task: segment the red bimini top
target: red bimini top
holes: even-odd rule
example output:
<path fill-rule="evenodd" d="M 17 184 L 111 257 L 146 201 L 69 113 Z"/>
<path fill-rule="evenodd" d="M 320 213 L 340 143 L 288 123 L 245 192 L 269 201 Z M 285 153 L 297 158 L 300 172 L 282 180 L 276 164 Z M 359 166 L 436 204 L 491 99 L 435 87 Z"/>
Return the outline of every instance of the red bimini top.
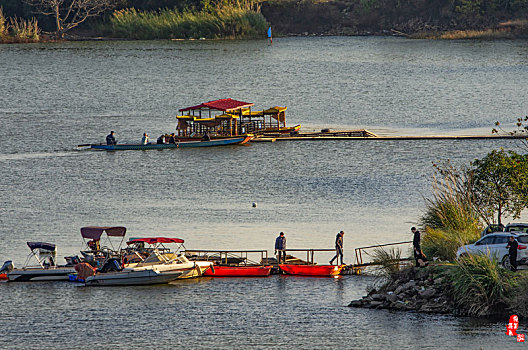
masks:
<path fill-rule="evenodd" d="M 139 242 L 143 242 L 148 244 L 165 243 L 184 243 L 183 239 L 174 238 L 160 237 L 153 237 L 151 238 L 142 238 L 134 239 L 130 241 L 127 242 L 127 244 L 131 244 Z"/>
<path fill-rule="evenodd" d="M 206 102 L 199 105 L 183 108 L 178 110 L 181 112 L 206 108 L 222 111 L 227 111 L 235 109 L 244 108 L 249 107 L 254 105 L 254 103 L 245 102 L 241 101 L 234 100 L 230 98 L 222 99 Z"/>

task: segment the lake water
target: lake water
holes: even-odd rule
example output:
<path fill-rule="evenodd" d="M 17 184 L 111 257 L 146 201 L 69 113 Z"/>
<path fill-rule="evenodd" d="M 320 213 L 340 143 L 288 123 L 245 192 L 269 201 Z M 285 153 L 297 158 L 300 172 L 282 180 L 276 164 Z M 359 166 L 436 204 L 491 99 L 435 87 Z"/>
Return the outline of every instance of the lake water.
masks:
<path fill-rule="evenodd" d="M 78 228 L 89 225 L 125 225 L 130 237 L 161 235 L 184 238 L 189 249 L 267 249 L 271 254 L 278 231 L 285 231 L 289 248 L 332 248 L 336 231 L 345 230 L 345 261 L 352 262 L 354 247 L 412 239 L 409 228 L 415 224 L 424 207 L 423 196 L 429 196 L 433 162 L 449 159 L 462 165 L 499 147 L 520 150 L 519 141 L 475 140 L 276 142 L 224 148 L 107 153 L 78 149 L 75 145 L 103 141 L 110 130 L 115 130 L 118 141 L 139 141 L 144 131 L 154 137 L 175 129 L 177 109 L 202 102 L 227 97 L 256 103 L 256 108 L 288 105 L 287 124 L 302 124 L 304 130 L 365 128 L 381 135 L 489 134 L 496 120 L 508 127 L 527 111 L 528 41 L 428 41 L 373 37 L 277 38 L 271 47 L 266 41 L 82 42 L 0 46 L 0 166 L 3 174 L 0 183 L 0 262 L 9 259 L 22 266 L 28 252 L 25 241 L 56 242 L 60 256 L 75 254 L 83 245 Z M 515 340 L 504 335 L 506 320 L 494 321 L 346 308 L 347 303 L 365 294 L 365 288 L 375 282 L 372 277 L 345 276 L 338 279 L 301 278 L 274 276 L 267 279 L 202 279 L 165 286 L 96 289 L 61 283 L 0 284 L 1 310 L 0 348 L 74 347 L 137 348 L 180 346 L 184 348 L 267 348 L 285 346 L 296 348 L 514 348 Z M 321 264 L 330 259 L 331 253 L 315 256 Z"/>

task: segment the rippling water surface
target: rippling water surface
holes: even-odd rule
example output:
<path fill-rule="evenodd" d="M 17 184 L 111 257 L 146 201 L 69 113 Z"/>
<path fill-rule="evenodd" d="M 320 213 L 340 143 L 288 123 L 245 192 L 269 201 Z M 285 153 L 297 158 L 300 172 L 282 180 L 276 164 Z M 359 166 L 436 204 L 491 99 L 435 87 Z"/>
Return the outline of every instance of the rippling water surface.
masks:
<path fill-rule="evenodd" d="M 352 263 L 354 247 L 410 239 L 409 227 L 418 219 L 430 190 L 431 162 L 449 159 L 463 165 L 497 147 L 518 149 L 518 142 L 483 140 L 281 142 L 222 148 L 107 153 L 77 149 L 76 144 L 103 141 L 109 130 L 116 130 L 118 141 L 138 141 L 144 131 L 153 136 L 174 130 L 176 109 L 210 100 L 229 97 L 254 102 L 257 108 L 288 105 L 288 123 L 315 130 L 325 127 L 340 129 L 362 127 L 382 135 L 488 134 L 497 120 L 507 124 L 526 114 L 528 69 L 527 41 L 467 42 L 427 41 L 369 37 L 365 38 L 278 38 L 271 48 L 265 41 L 111 42 L 0 45 L 0 165 L 1 169 L 0 258 L 22 265 L 27 253 L 26 241 L 37 240 L 57 243 L 60 256 L 76 253 L 82 246 L 78 228 L 88 225 L 126 225 L 130 236 L 174 236 L 184 238 L 189 249 L 272 249 L 276 232 L 285 231 L 289 248 L 332 247 L 336 231 L 345 230 L 345 259 Z M 514 347 L 515 341 L 505 336 L 504 322 L 345 308 L 350 300 L 362 296 L 373 278 L 348 276 L 338 279 L 298 278 L 276 276 L 266 279 L 203 279 L 166 286 L 95 289 L 62 283 L 0 284 L 2 331 L 0 335 L 1 348 L 137 347 L 230 348 L 265 348 L 283 346 L 298 348 L 481 348 Z M 317 261 L 324 263 L 331 255 L 320 254 Z"/>

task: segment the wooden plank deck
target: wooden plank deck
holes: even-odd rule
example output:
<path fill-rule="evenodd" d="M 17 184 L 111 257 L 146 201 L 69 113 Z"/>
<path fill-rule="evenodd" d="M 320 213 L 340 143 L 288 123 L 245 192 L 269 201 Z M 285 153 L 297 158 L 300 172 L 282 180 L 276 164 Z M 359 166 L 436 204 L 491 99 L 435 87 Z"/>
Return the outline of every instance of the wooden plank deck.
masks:
<path fill-rule="evenodd" d="M 495 134 L 483 135 L 425 135 L 381 136 L 364 129 L 357 130 L 347 130 L 322 132 L 302 132 L 291 134 L 266 134 L 260 137 L 253 139 L 252 142 L 264 142 L 287 141 L 309 141 L 332 140 L 419 140 L 475 140 L 494 139 L 498 140 L 507 139 L 527 139 L 528 135 L 499 135 Z"/>

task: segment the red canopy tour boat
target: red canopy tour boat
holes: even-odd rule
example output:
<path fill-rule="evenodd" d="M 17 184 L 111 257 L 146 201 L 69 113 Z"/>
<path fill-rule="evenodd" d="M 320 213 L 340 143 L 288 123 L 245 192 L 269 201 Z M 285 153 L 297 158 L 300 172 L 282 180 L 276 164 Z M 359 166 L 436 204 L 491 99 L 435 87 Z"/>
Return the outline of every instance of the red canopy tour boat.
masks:
<path fill-rule="evenodd" d="M 180 109 L 181 115 L 176 117 L 178 121 L 177 130 L 177 137 L 180 141 L 191 140 L 201 137 L 206 134 L 214 139 L 219 138 L 230 138 L 237 137 L 241 135 L 253 134 L 258 135 L 268 133 L 288 133 L 298 131 L 301 126 L 299 125 L 287 128 L 285 118 L 286 107 L 275 106 L 264 110 L 258 111 L 251 110 L 253 103 L 235 100 L 230 98 L 226 98 L 202 103 L 197 105 Z"/>

